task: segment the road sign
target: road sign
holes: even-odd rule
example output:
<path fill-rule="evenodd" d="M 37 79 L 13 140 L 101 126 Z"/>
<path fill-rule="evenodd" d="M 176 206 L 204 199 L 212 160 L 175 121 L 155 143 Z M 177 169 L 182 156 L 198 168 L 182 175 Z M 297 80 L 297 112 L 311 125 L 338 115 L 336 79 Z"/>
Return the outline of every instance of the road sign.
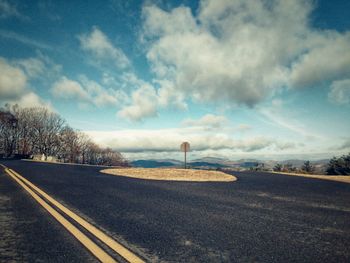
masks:
<path fill-rule="evenodd" d="M 190 151 L 190 144 L 187 142 L 183 142 L 180 147 L 181 151 L 185 152 L 184 153 L 184 162 L 185 166 L 184 164 L 185 169 L 187 168 L 186 161 L 186 156 L 188 151 Z"/>
<path fill-rule="evenodd" d="M 187 142 L 183 142 L 180 147 L 181 151 L 186 152 L 190 151 L 190 144 Z"/>

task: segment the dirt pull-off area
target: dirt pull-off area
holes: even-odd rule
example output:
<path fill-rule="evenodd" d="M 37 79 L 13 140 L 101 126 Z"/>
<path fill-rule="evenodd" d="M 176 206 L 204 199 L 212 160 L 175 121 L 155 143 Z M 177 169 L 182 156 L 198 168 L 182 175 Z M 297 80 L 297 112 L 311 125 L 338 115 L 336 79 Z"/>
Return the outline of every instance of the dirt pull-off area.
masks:
<path fill-rule="evenodd" d="M 350 183 L 350 176 L 346 176 L 330 175 L 321 175 L 303 174 L 294 173 L 278 172 L 273 172 L 273 173 L 289 175 L 293 176 L 297 176 L 310 178 L 326 180 L 341 182 L 346 183 Z"/>
<path fill-rule="evenodd" d="M 103 173 L 110 174 L 120 176 L 124 176 L 133 178 L 153 180 L 181 181 L 209 182 L 232 182 L 237 180 L 237 178 L 231 175 L 218 171 L 197 170 L 189 169 L 174 169 L 152 168 L 116 168 L 112 169 L 105 169 L 100 171 Z"/>

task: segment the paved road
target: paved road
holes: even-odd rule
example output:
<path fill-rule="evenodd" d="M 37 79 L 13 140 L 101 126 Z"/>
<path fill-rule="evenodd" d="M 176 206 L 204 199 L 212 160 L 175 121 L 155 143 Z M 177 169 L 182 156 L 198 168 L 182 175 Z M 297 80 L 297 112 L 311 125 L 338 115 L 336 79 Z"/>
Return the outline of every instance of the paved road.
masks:
<path fill-rule="evenodd" d="M 62 227 L 52 218 L 48 215 L 46 211 L 42 208 L 7 175 L 0 166 L 0 262 L 52 262 L 54 258 L 54 262 L 96 262 L 95 258 L 90 255 L 81 245 L 78 241 L 65 231 L 62 231 Z"/>
<path fill-rule="evenodd" d="M 93 224 L 97 225 L 126 246 L 149 261 L 192 262 L 350 262 L 350 184 L 264 173 L 237 173 L 238 181 L 231 183 L 211 183 L 167 182 L 148 181 L 108 175 L 99 173 L 99 168 L 94 167 L 47 164 L 19 161 L 1 162 L 18 172 Z M 20 220 L 21 213 L 29 210 L 38 215 L 47 227 L 40 233 L 53 244 L 63 242 L 61 246 L 54 244 L 46 254 L 52 253 L 51 261 L 64 262 L 56 257 L 60 252 L 69 254 L 73 246 L 78 253 L 74 255 L 84 262 L 91 259 L 81 246 L 66 234 L 54 220 L 49 219 L 45 214 L 33 201 L 29 201 L 19 188 L 1 174 L 0 191 L 2 195 L 7 193 L 10 199 L 15 198 L 12 191 L 23 197 L 22 204 L 11 203 L 17 211 L 13 216 L 14 220 Z M 29 240 L 38 239 L 34 230 L 24 234 Z M 12 239 L 21 235 L 22 230 L 18 229 Z M 30 223 L 22 222 L 30 229 Z"/>

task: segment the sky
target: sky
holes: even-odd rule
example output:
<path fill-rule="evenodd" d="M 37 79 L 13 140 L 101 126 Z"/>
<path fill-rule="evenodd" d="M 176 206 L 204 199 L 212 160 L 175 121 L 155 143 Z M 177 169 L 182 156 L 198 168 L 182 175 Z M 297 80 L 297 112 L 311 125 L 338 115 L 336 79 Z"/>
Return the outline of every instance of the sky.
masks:
<path fill-rule="evenodd" d="M 42 106 L 60 114 L 73 127 L 85 132 L 96 142 L 120 151 L 129 159 L 181 159 L 180 144 L 187 140 L 191 146 L 190 159 L 208 156 L 227 158 L 233 160 L 244 158 L 273 159 L 322 159 L 350 152 L 350 0 L 319 1 L 284 0 L 241 0 L 163 1 L 159 0 L 133 1 L 36 1 L 0 0 L 0 105 L 11 103 L 26 107 Z"/>

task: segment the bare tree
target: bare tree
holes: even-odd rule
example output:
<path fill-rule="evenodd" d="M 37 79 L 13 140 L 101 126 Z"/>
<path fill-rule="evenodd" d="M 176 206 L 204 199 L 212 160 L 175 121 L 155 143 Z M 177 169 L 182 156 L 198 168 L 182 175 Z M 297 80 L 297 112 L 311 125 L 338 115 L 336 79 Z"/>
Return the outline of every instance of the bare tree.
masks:
<path fill-rule="evenodd" d="M 92 143 L 90 138 L 84 133 L 79 131 L 78 133 L 77 131 L 78 143 L 80 155 L 80 162 L 84 164 L 87 163 L 87 157 L 89 149 L 89 147 L 91 144 Z"/>
<path fill-rule="evenodd" d="M 80 152 L 79 145 L 79 139 L 77 134 L 71 127 L 67 126 L 65 126 L 61 132 L 61 134 L 60 139 L 62 144 L 61 151 L 61 156 L 59 157 L 63 158 L 64 163 L 65 162 L 67 161 L 72 163 L 77 161 Z"/>
<path fill-rule="evenodd" d="M 18 120 L 18 128 L 19 136 L 17 146 L 17 153 L 23 156 L 26 156 L 31 154 L 32 153 L 31 142 L 30 131 L 31 133 L 31 114 L 30 110 L 26 109 L 19 109 L 16 113 L 16 117 Z"/>
<path fill-rule="evenodd" d="M 57 114 L 49 111 L 45 108 L 31 108 L 30 111 L 29 119 L 28 121 L 30 125 L 29 133 L 28 135 L 30 139 L 31 146 L 33 153 L 40 154 L 44 154 L 46 157 L 52 155 L 57 155 L 61 147 L 60 144 L 60 136 L 62 131 L 65 126 L 65 121 Z"/>
<path fill-rule="evenodd" d="M 98 156 L 100 149 L 100 147 L 98 145 L 91 141 L 90 140 L 87 146 L 87 148 L 86 157 L 87 163 L 92 164 L 98 164 Z"/>
<path fill-rule="evenodd" d="M 17 127 L 18 121 L 15 116 L 15 115 L 11 113 L 11 107 L 10 109 L 8 105 L 6 108 L 1 110 L 0 113 L 0 136 L 1 148 L 3 153 L 5 157 L 8 157 L 14 154 L 15 152 L 18 136 L 18 129 Z"/>
<path fill-rule="evenodd" d="M 123 161 L 122 155 L 119 153 L 114 151 L 110 148 L 106 148 L 101 150 L 100 163 L 102 165 L 113 166 L 122 165 Z"/>

